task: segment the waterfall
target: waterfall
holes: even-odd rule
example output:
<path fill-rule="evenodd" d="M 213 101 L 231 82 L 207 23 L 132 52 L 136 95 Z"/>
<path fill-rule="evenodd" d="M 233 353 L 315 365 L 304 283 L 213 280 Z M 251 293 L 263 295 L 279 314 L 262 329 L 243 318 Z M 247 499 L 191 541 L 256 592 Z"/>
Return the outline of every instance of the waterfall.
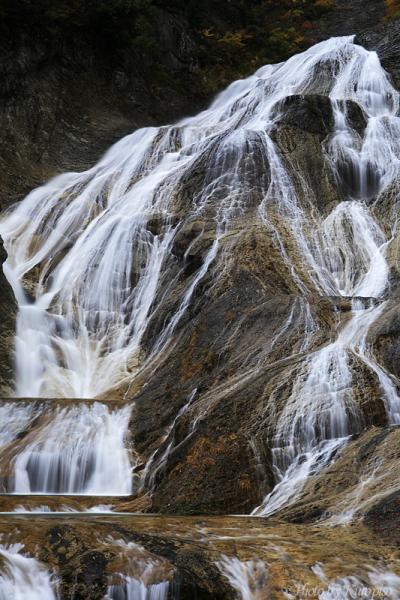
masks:
<path fill-rule="evenodd" d="M 225 243 L 234 222 L 245 228 L 248 219 L 256 220 L 274 244 L 288 269 L 304 318 L 303 362 L 294 370 L 291 390 L 283 406 L 277 401 L 278 389 L 272 393 L 269 404 L 271 456 L 275 485 L 254 514 L 270 515 L 299 496 L 307 479 L 327 465 L 352 435 L 361 431 L 366 424 L 355 395 L 355 361 L 372 373 L 380 388 L 389 424 L 400 424 L 400 402 L 395 381 L 377 361 L 368 342 L 368 331 L 385 310 L 390 271 L 386 255 L 396 223 L 379 223 L 376 210 L 381 194 L 399 176 L 400 135 L 399 98 L 375 54 L 355 44 L 353 36 L 327 40 L 281 64 L 263 67 L 246 80 L 233 83 L 203 112 L 172 126 L 141 129 L 119 142 L 89 171 L 61 175 L 35 191 L 2 217 L 0 228 L 8 258 L 3 268 L 18 301 L 16 341 L 16 395 L 22 397 L 66 397 L 93 398 L 131 381 L 144 365 L 161 355 L 173 339 L 200 283 L 223 268 Z M 99 417 L 101 434 L 95 438 L 98 426 L 86 427 L 92 408 L 70 420 L 64 412 L 19 454 L 13 465 L 14 492 L 129 494 L 131 490 L 128 454 L 122 442 L 127 430 L 128 412 L 118 411 Z M 335 125 L 322 144 L 342 198 L 327 214 L 314 209 L 310 199 L 314 191 L 295 178 L 275 136 L 286 110 L 286 99 L 296 96 L 328 96 Z M 331 340 L 313 347 L 318 328 L 310 312 L 311 297 L 346 297 L 353 303 L 350 318 L 341 318 Z M 170 443 L 160 457 L 155 450 L 145 474 L 153 482 L 156 471 L 163 468 L 172 447 Z M 363 133 L 353 130 L 350 107 L 357 108 L 366 125 Z M 187 272 L 190 250 L 201 239 L 204 243 L 203 253 Z M 292 320 L 288 320 L 267 344 L 268 353 L 286 333 Z M 182 251 L 182 238 L 194 222 L 204 223 Z M 116 453 L 108 464 L 106 447 Z"/>
<path fill-rule="evenodd" d="M 148 552 L 142 547 L 132 542 L 126 543 L 123 539 L 116 540 L 112 538 L 108 538 L 108 543 L 119 550 L 124 561 L 124 566 L 125 572 L 111 576 L 106 595 L 105 600 L 168 600 L 170 589 L 170 580 L 173 576 L 174 572 L 168 562 Z M 118 583 L 114 583 L 114 578 L 118 578 Z"/>
<path fill-rule="evenodd" d="M 107 593 L 106 600 L 167 600 L 169 589 L 169 581 L 148 585 L 131 577 L 126 577 L 123 583 L 116 585 L 109 585 Z"/>
<path fill-rule="evenodd" d="M 9 492 L 19 494 L 71 494 L 116 496 L 129 495 L 132 491 L 132 469 L 128 450 L 126 446 L 127 433 L 131 408 L 127 407 L 112 410 L 105 405 L 97 402 L 91 405 L 78 405 L 56 410 L 54 415 L 27 439 L 22 451 L 18 452 L 12 463 L 12 474 L 9 479 Z"/>
<path fill-rule="evenodd" d="M 290 181 L 270 135 L 278 118 L 280 102 L 291 94 L 317 92 L 332 84 L 330 80 L 313 82 L 313 74 L 323 61 L 347 60 L 362 69 L 370 54 L 351 43 L 351 38 L 338 38 L 317 46 L 282 65 L 265 67 L 244 82 L 229 87 L 206 111 L 175 126 L 140 130 L 117 143 L 95 167 L 81 174 L 73 173 L 60 176 L 33 192 L 1 221 L 0 230 L 8 255 L 4 271 L 12 285 L 19 304 L 16 341 L 17 395 L 29 397 L 94 397 L 130 378 L 140 362 L 141 341 L 153 313 L 161 290 L 175 285 L 166 278 L 175 262 L 170 249 L 186 222 L 205 214 L 212 200 L 214 207 L 216 237 L 207 256 L 182 293 L 182 300 L 155 347 L 157 352 L 172 334 L 190 302 L 194 289 L 213 263 L 218 251 L 218 240 L 227 232 L 231 219 L 246 212 L 250 200 L 259 204 L 262 213 L 272 201 L 296 229 L 299 243 L 310 260 L 312 256 L 303 229 L 304 217 L 296 201 Z M 178 191 L 195 166 L 202 160 L 209 162 L 201 189 L 194 192 L 191 204 L 180 205 Z"/>
<path fill-rule="evenodd" d="M 246 561 L 241 561 L 235 557 L 228 557 L 223 555 L 221 560 L 216 564 L 223 575 L 228 581 L 237 594 L 237 597 L 241 600 L 261 600 L 269 596 L 266 588 L 267 584 L 268 574 L 265 564 L 261 561 L 257 559 Z"/>
<path fill-rule="evenodd" d="M 0 552 L 3 562 L 0 572 L 0 600 L 57 600 L 59 596 L 57 592 L 58 585 L 56 579 L 35 559 L 22 554 L 23 544 L 13 544 L 9 545 L 0 545 Z"/>

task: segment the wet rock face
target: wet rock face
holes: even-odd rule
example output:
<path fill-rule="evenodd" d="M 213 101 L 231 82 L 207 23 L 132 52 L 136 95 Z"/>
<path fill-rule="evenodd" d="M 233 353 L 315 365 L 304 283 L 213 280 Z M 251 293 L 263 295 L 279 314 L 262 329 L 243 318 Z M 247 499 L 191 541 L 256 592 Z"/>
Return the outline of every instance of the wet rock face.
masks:
<path fill-rule="evenodd" d="M 391 22 L 386 22 L 378 25 L 378 23 L 368 31 L 358 34 L 355 41 L 370 50 L 376 51 L 382 62 L 382 64 L 393 80 L 396 87 L 400 86 L 400 73 L 398 61 L 398 45 L 400 41 L 400 29 L 398 19 Z"/>
<path fill-rule="evenodd" d="M 187 323 L 177 347 L 149 381 L 147 386 L 136 397 L 137 417 L 133 423 L 133 435 L 139 451 L 144 452 L 151 442 L 159 445 L 160 428 L 167 427 L 195 391 L 193 405 L 179 420 L 172 435 L 159 447 L 158 456 L 162 455 L 169 443 L 174 442 L 166 467 L 157 472 L 155 484 L 154 509 L 172 512 L 194 513 L 249 512 L 260 497 L 257 464 L 251 445 L 251 428 L 255 408 L 264 385 L 264 379 L 250 378 L 245 387 L 240 379 L 241 366 L 246 360 L 250 376 L 265 353 L 264 340 L 265 331 L 273 332 L 287 316 L 292 298 L 283 294 L 278 298 L 269 296 L 254 273 L 246 269 L 243 263 L 240 268 L 237 264 L 227 280 L 222 278 L 219 293 L 209 297 L 204 287 L 198 291 L 192 308 L 186 318 Z M 247 245 L 253 239 L 251 234 L 237 250 L 244 260 Z M 271 268 L 270 285 L 285 285 Z"/>
<path fill-rule="evenodd" d="M 107 581 L 105 569 L 107 562 L 104 554 L 93 549 L 74 529 L 64 525 L 54 527 L 47 532 L 47 541 L 50 547 L 56 567 L 63 576 L 62 592 L 66 597 L 70 589 L 75 589 L 75 596 L 81 600 L 85 598 L 92 600 L 99 600 L 103 598 L 107 589 Z"/>
<path fill-rule="evenodd" d="M 400 495 L 399 491 L 395 491 L 376 503 L 368 512 L 365 517 L 365 523 L 378 535 L 393 544 L 400 545 L 400 539 L 399 533 L 400 525 Z"/>
<path fill-rule="evenodd" d="M 17 308 L 15 299 L 9 283 L 4 275 L 2 266 L 7 257 L 6 253 L 1 242 L 0 247 L 0 312 L 2 316 L 0 328 L 0 396 L 5 397 L 10 396 L 13 385 L 14 377 L 14 360 L 13 356 L 14 348 L 15 323 Z"/>
<path fill-rule="evenodd" d="M 373 427 L 352 440 L 347 447 L 338 454 L 334 462 L 321 474 L 307 484 L 296 504 L 281 511 L 280 516 L 284 519 L 296 523 L 322 523 L 333 526 L 362 521 L 378 535 L 396 545 L 399 541 L 396 525 L 398 518 L 398 490 L 400 483 L 396 465 L 399 458 L 399 429 L 381 428 Z"/>
<path fill-rule="evenodd" d="M 61 599 L 103 600 L 106 592 L 118 586 L 124 577 L 132 577 L 148 586 L 168 583 L 167 599 L 172 600 L 231 600 L 248 589 L 256 599 L 280 600 L 290 593 L 300 598 L 309 597 L 315 600 L 335 582 L 345 577 L 359 577 L 362 584 L 372 594 L 376 591 L 368 576 L 369 572 L 391 572 L 393 568 L 393 548 L 387 546 L 365 526 L 355 526 L 350 529 L 295 525 L 241 517 L 198 518 L 129 516 L 125 517 L 87 517 L 75 522 L 62 517 L 26 519 L 18 517 L 1 520 L 2 532 L 16 540 L 23 535 L 24 543 L 23 554 L 36 558 L 40 565 L 58 579 Z"/>
<path fill-rule="evenodd" d="M 282 103 L 281 110 L 282 112 L 279 121 L 280 126 L 284 125 L 297 128 L 312 134 L 318 134 L 324 137 L 331 133 L 334 123 L 331 104 L 329 100 L 326 96 L 309 95 L 303 96 L 294 95 L 286 98 Z"/>
<path fill-rule="evenodd" d="M 133 422 L 133 437 L 138 451 L 145 459 L 155 451 L 150 470 L 154 473 L 144 483 L 151 490 L 152 510 L 169 513 L 177 511 L 184 514 L 215 513 L 246 513 L 259 504 L 275 482 L 272 461 L 271 446 L 278 416 L 291 394 L 293 383 L 299 377 L 307 378 L 308 360 L 303 343 L 311 326 L 309 354 L 333 340 L 339 322 L 349 320 L 354 300 L 367 309 L 375 304 L 375 299 L 338 296 L 314 297 L 306 308 L 291 274 L 289 266 L 269 235 L 258 220 L 237 217 L 227 238 L 221 241 L 221 255 L 194 292 L 190 306 L 182 319 L 173 346 L 157 364 L 157 370 L 140 373 L 128 393 L 136 403 L 136 417 Z M 309 211 L 325 216 L 342 201 L 343 197 L 324 149 L 333 128 L 332 108 L 328 98 L 314 95 L 295 96 L 283 100 L 272 136 L 295 183 L 300 200 Z M 350 420 L 354 432 L 366 427 L 387 425 L 387 417 L 376 377 L 355 355 L 348 361 L 357 381 L 353 384 L 354 400 L 358 408 L 360 425 Z M 211 207 L 209 220 L 188 222 L 175 238 L 173 253 L 188 277 L 202 266 L 215 234 Z M 169 302 L 160 305 L 144 337 L 144 347 L 151 348 L 162 326 L 174 312 L 174 295 Z M 209 156 L 195 166 L 193 181 L 184 179 L 176 201 L 195 195 L 205 184 Z M 347 112 L 352 128 L 362 136 L 365 129 L 365 119 L 357 105 L 348 102 Z M 297 257 L 278 207 L 272 217 L 291 252 Z M 171 432 L 167 433 L 176 416 L 189 401 L 189 408 L 179 416 Z M 322 479 L 323 495 L 328 492 Z M 247 199 L 251 206 L 252 196 Z"/>

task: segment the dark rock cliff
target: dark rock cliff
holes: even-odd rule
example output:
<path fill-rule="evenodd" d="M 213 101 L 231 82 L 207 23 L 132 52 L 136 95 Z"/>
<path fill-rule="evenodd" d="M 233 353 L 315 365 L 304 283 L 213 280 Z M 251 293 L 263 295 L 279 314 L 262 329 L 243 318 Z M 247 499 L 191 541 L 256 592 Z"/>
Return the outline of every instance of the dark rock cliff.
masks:
<path fill-rule="evenodd" d="M 130 59 L 118 61 L 118 55 L 113 48 L 103 47 L 97 39 L 93 40 L 83 33 L 59 30 L 57 38 L 46 32 L 42 39 L 40 29 L 30 36 L 28 32 L 8 30 L 8 36 L 3 37 L 0 50 L 0 71 L 3 84 L 0 94 L 0 121 L 3 141 L 0 156 L 1 174 L 0 183 L 0 201 L 3 208 L 18 199 L 33 187 L 58 172 L 69 170 L 83 170 L 92 165 L 111 144 L 124 135 L 143 125 L 172 121 L 181 115 L 195 111 L 204 103 L 204 98 L 190 85 L 191 73 L 194 67 L 193 44 L 186 19 L 161 11 L 154 23 L 153 36 L 163 48 L 163 68 L 168 74 L 165 81 L 159 81 L 159 70 L 152 75 L 153 66 L 144 53 L 133 47 Z M 174 76 L 179 82 L 180 89 L 175 85 Z M 186 79 L 187 87 L 182 87 Z"/>

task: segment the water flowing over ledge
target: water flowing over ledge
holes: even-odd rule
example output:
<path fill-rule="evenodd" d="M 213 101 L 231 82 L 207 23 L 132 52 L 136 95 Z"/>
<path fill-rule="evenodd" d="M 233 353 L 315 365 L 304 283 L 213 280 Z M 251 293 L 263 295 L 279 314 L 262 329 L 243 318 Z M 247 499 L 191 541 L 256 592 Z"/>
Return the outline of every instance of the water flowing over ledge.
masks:
<path fill-rule="evenodd" d="M 266 377 L 266 405 L 259 414 L 265 440 L 251 439 L 256 460 L 271 471 L 264 499 L 253 514 L 270 515 L 296 501 L 309 480 L 318 475 L 341 453 L 352 437 L 374 424 L 363 404 L 363 383 L 369 377 L 383 407 L 385 425 L 400 425 L 398 382 L 376 355 L 368 334 L 390 307 L 392 243 L 397 233 L 396 202 L 385 196 L 399 178 L 400 132 L 399 97 L 375 54 L 355 44 L 352 37 L 330 39 L 281 64 L 265 66 L 248 79 L 236 82 L 218 96 L 208 110 L 168 127 L 141 129 L 114 145 L 98 164 L 86 172 L 63 174 L 32 193 L 2 218 L 0 229 L 8 256 L 4 270 L 19 303 L 15 344 L 17 397 L 46 398 L 107 398 L 115 394 L 134 395 L 136 381 L 141 393 L 180 339 L 197 293 L 211 294 L 236 259 L 235 244 L 252 227 L 268 245 L 292 302 L 286 318 L 248 360 L 231 367 L 210 391 L 193 384 L 180 406 L 140 455 L 141 491 L 154 491 L 179 450 L 199 440 L 198 431 L 214 404 L 278 364 L 288 363 L 283 380 L 273 385 L 273 377 Z M 109 412 L 104 408 L 61 411 L 13 457 L 10 489 L 13 493 L 127 495 L 133 492 L 132 463 L 125 446 L 131 414 L 127 409 Z M 284 124 L 304 109 L 304 102 L 323 103 L 326 132 L 318 148 L 330 172 L 322 174 L 336 194 L 326 201 L 296 169 L 280 140 Z M 333 306 L 322 333 L 317 304 L 325 301 Z M 227 320 L 225 328 L 234 335 L 241 327 Z M 379 207 L 385 200 L 390 205 L 383 218 Z M 335 310 L 347 302 L 348 310 Z"/>
<path fill-rule="evenodd" d="M 127 496 L 133 492 L 133 482 L 132 469 L 135 461 L 128 448 L 128 427 L 131 414 L 131 407 L 111 408 L 105 404 L 96 402 L 90 404 L 78 403 L 63 407 L 31 402 L 14 401 L 1 404 L 0 411 L 5 419 L 4 427 L 8 424 L 6 433 L 0 436 L 0 450 L 2 479 L 0 489 L 2 493 L 27 494 L 49 494 L 109 496 Z M 6 468 L 9 475 L 3 475 Z M 19 439 L 22 433 L 23 443 Z"/>
<path fill-rule="evenodd" d="M 13 541 L 0 548 L 0 598 L 9 600 L 8 592 L 22 591 L 21 599 L 65 600 L 71 598 L 100 598 L 104 600 L 184 600 L 197 597 L 245 600 L 279 600 L 290 597 L 346 600 L 356 594 L 360 597 L 397 599 L 400 592 L 400 578 L 394 571 L 395 564 L 390 549 L 380 545 L 375 546 L 367 560 L 360 547 L 367 549 L 373 541 L 366 529 L 353 528 L 350 533 L 337 539 L 331 529 L 324 532 L 314 527 L 302 527 L 258 519 L 227 517 L 208 518 L 139 516 L 124 517 L 37 517 L 35 521 L 19 516 L 7 521 L 1 516 L 1 527 Z M 24 547 L 17 540 L 22 536 L 28 541 Z M 63 553 L 67 541 L 72 552 Z M 125 541 L 128 536 L 137 541 Z"/>
<path fill-rule="evenodd" d="M 39 561 L 22 553 L 23 548 L 23 544 L 15 543 L 17 544 L 3 545 L 0 546 L 0 555 L 4 561 L 3 566 L 0 572 L 0 596 L 1 600 L 17 599 L 42 600 L 58 600 L 58 582 L 56 577 L 52 576 Z"/>

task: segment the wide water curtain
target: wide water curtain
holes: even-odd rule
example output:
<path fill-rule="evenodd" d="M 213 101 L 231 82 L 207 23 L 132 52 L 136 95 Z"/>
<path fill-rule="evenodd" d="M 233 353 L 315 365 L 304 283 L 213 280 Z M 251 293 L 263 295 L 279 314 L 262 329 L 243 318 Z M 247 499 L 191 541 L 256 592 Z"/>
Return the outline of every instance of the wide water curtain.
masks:
<path fill-rule="evenodd" d="M 284 402 L 279 402 L 280 386 L 271 394 L 268 431 L 274 487 L 255 514 L 271 514 L 298 497 L 309 477 L 318 473 L 366 423 L 354 391 L 357 384 L 354 364 L 361 366 L 377 380 L 389 424 L 400 424 L 400 402 L 393 379 L 377 361 L 368 343 L 368 331 L 385 309 L 385 296 L 389 283 L 388 246 L 396 223 L 378 217 L 380 197 L 399 177 L 400 134 L 399 99 L 376 55 L 355 44 L 352 37 L 340 37 L 323 42 L 281 64 L 264 67 L 247 79 L 230 85 L 207 110 L 174 126 L 142 129 L 118 142 L 90 171 L 62 175 L 36 190 L 1 220 L 0 229 L 8 255 L 5 271 L 18 299 L 16 396 L 95 398 L 132 381 L 140 368 L 162 356 L 177 335 L 200 282 L 215 278 L 224 266 L 224 254 L 240 228 L 256 222 L 291 276 L 288 287 L 297 299 L 283 329 L 264 342 L 269 352 L 288 332 L 295 314 L 300 313 L 302 342 L 297 349 L 305 358 L 293 367 Z M 68 453 L 58 455 L 51 436 L 34 440 L 14 462 L 13 491 L 129 493 L 129 464 L 122 442 L 130 415 L 116 412 L 104 417 L 104 439 L 115 435 L 116 472 L 103 480 L 95 478 L 104 452 L 89 435 L 84 449 L 75 437 Z M 318 191 L 305 181 L 279 146 L 279 127 L 296 103 L 311 102 L 323 99 L 330 132 L 320 144 L 336 190 L 336 201 L 318 197 Z M 316 298 L 347 300 L 351 309 L 345 319 L 338 315 L 329 340 L 318 339 L 318 326 L 310 308 Z M 191 249 L 199 238 L 207 241 L 201 260 L 189 262 Z M 51 462 L 61 474 L 72 465 L 78 465 L 79 476 L 50 477 Z M 86 471 L 79 470 L 83 454 L 88 457 Z"/>
<path fill-rule="evenodd" d="M 7 492 L 26 494 L 65 494 L 123 496 L 132 493 L 132 477 L 130 457 L 127 447 L 128 427 L 131 410 L 127 407 L 111 410 L 105 404 L 95 403 L 91 406 L 80 404 L 74 407 L 56 410 L 53 415 L 46 415 L 46 422 L 26 437 L 23 449 L 19 449 L 11 463 L 12 471 L 9 481 Z"/>
<path fill-rule="evenodd" d="M 268 220 L 268 205 L 274 203 L 292 226 L 304 258 L 314 270 L 318 285 L 325 291 L 332 286 L 330 265 L 319 265 L 324 238 L 313 248 L 303 212 L 270 134 L 285 98 L 294 94 L 330 93 L 335 109 L 336 128 L 330 146 L 333 163 L 353 170 L 357 189 L 352 190 L 357 198 L 369 193 L 371 173 L 374 166 L 374 187 L 385 184 L 390 174 L 390 163 L 378 148 L 377 138 L 391 133 L 381 117 L 394 116 L 398 101 L 374 55 L 353 44 L 351 38 L 339 38 L 321 44 L 277 67 L 266 67 L 244 82 L 232 86 L 218 98 L 209 110 L 174 127 L 141 130 L 117 143 L 97 166 L 85 173 L 64 175 L 32 193 L 1 223 L 1 230 L 9 256 L 6 271 L 19 301 L 17 337 L 17 394 L 23 396 L 62 396 L 93 397 L 120 383 L 130 375 L 160 287 L 171 285 L 163 276 L 173 259 L 171 245 L 183 222 L 204 211 L 213 203 L 218 237 L 224 233 L 235 213 L 249 211 L 255 201 L 266 214 L 260 216 Z M 356 101 L 370 118 L 361 151 L 348 124 L 340 101 L 348 99 Z M 193 203 L 177 206 L 175 197 L 177 188 L 203 159 L 207 168 L 201 189 L 194 195 Z M 215 243 L 205 264 L 182 291 L 182 303 L 162 340 L 171 336 L 190 300 L 193 286 L 214 260 L 217 250 Z M 269 186 L 265 178 L 268 171 L 271 177 Z"/>

